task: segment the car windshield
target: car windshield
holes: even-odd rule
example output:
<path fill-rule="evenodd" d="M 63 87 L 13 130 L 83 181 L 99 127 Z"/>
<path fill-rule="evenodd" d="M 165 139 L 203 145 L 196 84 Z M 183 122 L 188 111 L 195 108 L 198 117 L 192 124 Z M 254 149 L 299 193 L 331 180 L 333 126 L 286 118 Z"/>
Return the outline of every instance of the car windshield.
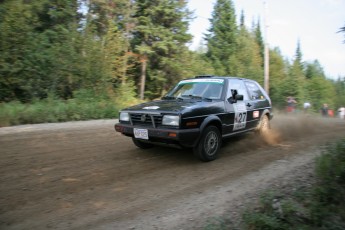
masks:
<path fill-rule="evenodd" d="M 178 83 L 178 84 L 172 91 L 168 93 L 166 97 L 169 98 L 197 98 L 216 99 L 220 99 L 221 97 L 224 84 L 224 80 L 222 79 L 190 79 L 188 80 L 184 80 Z"/>

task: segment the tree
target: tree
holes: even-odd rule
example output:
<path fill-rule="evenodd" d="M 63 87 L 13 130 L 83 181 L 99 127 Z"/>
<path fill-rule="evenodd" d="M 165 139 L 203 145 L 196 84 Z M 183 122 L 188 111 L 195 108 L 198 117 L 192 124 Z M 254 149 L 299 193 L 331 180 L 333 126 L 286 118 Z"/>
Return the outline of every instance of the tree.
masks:
<path fill-rule="evenodd" d="M 255 35 L 255 39 L 257 44 L 258 44 L 260 52 L 260 57 L 261 55 L 262 60 L 264 60 L 264 47 L 265 47 L 263 38 L 261 30 L 260 22 L 259 19 L 255 26 L 253 31 Z"/>
<path fill-rule="evenodd" d="M 238 32 L 236 22 L 236 18 L 234 6 L 232 0 L 217 0 L 213 10 L 212 15 L 210 22 L 211 26 L 206 35 L 207 46 L 208 50 L 206 54 L 213 64 L 216 74 L 221 75 L 235 75 L 236 61 L 237 38 Z"/>
<path fill-rule="evenodd" d="M 340 77 L 334 82 L 335 86 L 335 93 L 336 95 L 335 100 L 335 104 L 336 108 L 343 107 L 345 107 L 345 77 L 341 78 Z"/>
<path fill-rule="evenodd" d="M 318 60 L 314 60 L 314 62 L 312 63 L 306 63 L 306 65 L 305 74 L 307 79 L 311 79 L 315 77 L 319 77 L 326 78 L 325 74 L 322 67 L 319 62 Z"/>
<path fill-rule="evenodd" d="M 295 60 L 294 58 L 293 63 L 290 67 L 288 77 L 284 83 L 285 87 L 285 96 L 291 96 L 295 98 L 300 105 L 306 100 L 305 84 L 305 80 L 304 69 L 302 59 L 302 54 L 300 44 L 298 40 L 295 56 Z"/>
<path fill-rule="evenodd" d="M 151 87 L 156 84 L 156 91 L 161 91 L 163 90 L 162 86 L 166 81 L 171 82 L 171 78 L 176 78 L 176 72 L 174 66 L 180 53 L 184 53 L 187 49 L 185 44 L 191 40 L 191 35 L 187 34 L 188 28 L 188 22 L 190 13 L 186 8 L 186 1 L 176 0 L 155 0 L 151 1 L 141 0 L 136 0 L 136 12 L 134 16 L 137 24 L 134 29 L 132 42 L 132 50 L 136 53 L 140 55 L 140 61 L 141 65 L 140 70 L 140 98 L 144 99 L 144 95 L 147 73 L 153 81 Z"/>
<path fill-rule="evenodd" d="M 285 98 L 291 94 L 289 91 L 289 84 L 287 84 L 288 80 L 288 69 L 289 65 L 288 61 L 284 60 L 284 59 L 279 49 L 277 47 L 270 51 L 270 61 L 269 65 L 270 79 L 270 97 L 272 101 L 274 106 L 277 108 L 283 109 L 286 105 Z"/>
<path fill-rule="evenodd" d="M 33 36 L 32 33 L 34 26 L 37 22 L 37 18 L 32 13 L 30 5 L 24 3 L 20 0 L 15 0 L 11 1 L 6 1 L 0 4 L 0 61 L 0 101 L 9 101 L 17 99 L 24 100 L 26 96 L 27 92 L 25 88 L 27 84 L 27 77 L 23 71 L 25 67 L 25 57 L 30 53 Z"/>
<path fill-rule="evenodd" d="M 79 54 L 77 49 L 77 45 L 80 37 L 77 31 L 79 14 L 77 13 L 78 5 L 77 0 L 73 1 L 68 0 L 38 1 L 32 1 L 17 0 L 13 1 L 7 1 L 0 4 L 1 18 L 0 22 L 1 32 L 1 50 L 2 56 L 0 63 L 5 68 L 1 68 L 1 84 L 4 89 L 1 99 L 3 101 L 17 99 L 24 102 L 32 100 L 34 98 L 45 98 L 50 92 L 65 98 L 71 97 L 76 78 L 74 77 L 79 75 Z"/>
<path fill-rule="evenodd" d="M 234 75 L 241 77 L 250 78 L 257 81 L 262 84 L 263 82 L 263 60 L 260 54 L 260 48 L 253 33 L 250 33 L 244 25 L 242 21 L 244 21 L 244 16 L 242 12 L 241 20 L 240 29 L 237 36 L 237 40 L 236 44 L 237 44 L 235 57 L 236 61 L 236 66 L 234 66 L 233 71 Z"/>

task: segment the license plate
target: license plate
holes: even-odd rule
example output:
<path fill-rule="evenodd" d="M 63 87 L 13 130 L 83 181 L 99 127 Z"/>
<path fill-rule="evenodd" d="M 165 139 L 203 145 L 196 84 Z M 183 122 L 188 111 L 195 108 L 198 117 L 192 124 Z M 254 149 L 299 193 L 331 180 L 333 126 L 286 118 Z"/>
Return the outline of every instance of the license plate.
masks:
<path fill-rule="evenodd" d="M 140 139 L 144 139 L 148 140 L 149 139 L 148 136 L 148 130 L 146 129 L 142 129 L 134 128 L 134 137 Z"/>

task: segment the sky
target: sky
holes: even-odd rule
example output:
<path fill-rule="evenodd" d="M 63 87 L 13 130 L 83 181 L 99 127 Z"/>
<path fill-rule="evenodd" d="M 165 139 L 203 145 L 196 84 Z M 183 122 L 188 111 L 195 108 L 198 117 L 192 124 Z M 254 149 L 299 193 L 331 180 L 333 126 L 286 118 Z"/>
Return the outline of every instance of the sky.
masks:
<path fill-rule="evenodd" d="M 345 0 L 232 0 L 234 4 L 238 22 L 242 9 L 245 16 L 245 23 L 248 29 L 252 27 L 253 22 L 260 20 L 263 35 L 266 38 L 271 49 L 278 47 L 282 55 L 289 60 L 293 59 L 295 55 L 298 41 L 300 42 L 303 61 L 312 62 L 317 59 L 324 70 L 327 77 L 332 79 L 336 79 L 340 76 L 345 78 L 345 33 L 337 33 L 341 27 L 345 26 Z M 189 31 L 193 36 L 193 41 L 189 48 L 194 50 L 199 47 L 205 34 L 210 26 L 209 22 L 216 0 L 188 0 L 188 8 L 193 11 L 195 19 L 191 22 Z M 265 36 L 264 26 L 265 24 L 264 19 L 266 15 L 267 36 Z"/>

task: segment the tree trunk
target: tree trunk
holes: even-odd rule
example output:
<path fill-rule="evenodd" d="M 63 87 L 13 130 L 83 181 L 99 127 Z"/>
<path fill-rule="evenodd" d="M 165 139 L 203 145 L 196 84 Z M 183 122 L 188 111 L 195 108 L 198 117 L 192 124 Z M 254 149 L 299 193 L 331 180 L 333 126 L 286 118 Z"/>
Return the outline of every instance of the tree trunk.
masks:
<path fill-rule="evenodd" d="M 147 60 L 146 55 L 142 55 L 144 56 L 141 56 L 140 60 L 141 64 L 141 75 L 140 80 L 141 78 L 140 89 L 140 99 L 143 100 L 144 98 L 145 84 L 146 80 L 146 76 Z"/>

